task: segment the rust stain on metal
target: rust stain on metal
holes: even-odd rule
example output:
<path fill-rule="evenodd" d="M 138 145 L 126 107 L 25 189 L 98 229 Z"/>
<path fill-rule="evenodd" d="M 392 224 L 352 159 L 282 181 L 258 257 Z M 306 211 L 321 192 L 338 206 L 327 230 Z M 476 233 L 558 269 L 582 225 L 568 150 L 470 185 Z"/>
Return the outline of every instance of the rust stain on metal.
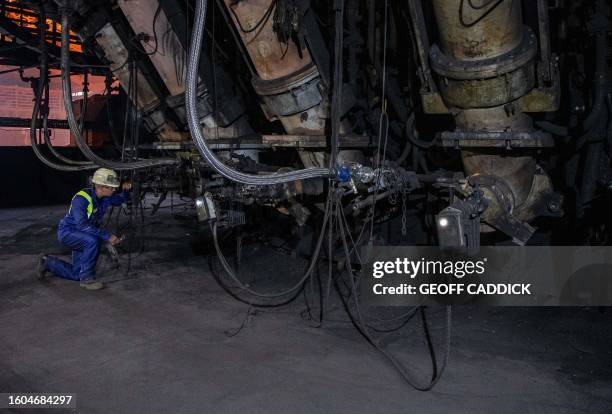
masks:
<path fill-rule="evenodd" d="M 302 70 L 311 64 L 312 60 L 309 51 L 305 48 L 300 50 L 292 40 L 287 44 L 281 43 L 273 29 L 273 10 L 269 12 L 269 17 L 265 17 L 271 6 L 275 7 L 272 0 L 256 0 L 244 1 L 233 4 L 232 0 L 224 0 L 225 5 L 234 24 L 237 32 L 246 48 L 252 62 L 259 77 L 264 80 L 278 79 Z"/>
<path fill-rule="evenodd" d="M 447 54 L 458 60 L 478 60 L 498 56 L 516 47 L 522 39 L 522 23 L 520 2 L 515 0 L 501 2 L 488 14 L 486 9 L 475 9 L 470 6 L 470 2 L 458 0 L 434 0 L 433 4 L 440 35 L 440 42 L 442 50 Z"/>

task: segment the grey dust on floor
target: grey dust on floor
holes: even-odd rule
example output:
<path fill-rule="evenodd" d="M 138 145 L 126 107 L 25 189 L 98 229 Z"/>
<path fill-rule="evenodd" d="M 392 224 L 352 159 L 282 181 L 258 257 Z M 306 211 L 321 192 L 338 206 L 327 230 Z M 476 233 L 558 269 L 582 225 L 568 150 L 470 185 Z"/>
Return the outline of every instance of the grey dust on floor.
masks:
<path fill-rule="evenodd" d="M 453 334 L 449 364 L 440 382 L 432 392 L 417 392 L 406 385 L 382 356 L 361 337 L 337 302 L 328 309 L 327 322 L 319 329 L 304 319 L 305 304 L 301 296 L 285 307 L 252 309 L 228 295 L 211 273 L 209 253 L 194 253 L 193 242 L 199 231 L 191 220 L 178 220 L 167 211 L 148 220 L 143 244 L 121 255 L 119 268 L 115 268 L 107 255 L 101 257 L 98 273 L 108 283 L 104 290 L 89 293 L 75 283 L 54 278 L 41 282 L 34 279 L 35 260 L 41 251 L 67 255 L 55 238 L 56 227 L 66 207 L 0 210 L 0 392 L 67 392 L 77 394 L 77 412 L 88 413 L 425 413 L 533 413 L 608 413 L 612 411 L 612 310 L 583 308 L 453 308 Z M 259 278 L 286 282 L 299 275 L 305 263 L 268 247 L 245 245 L 241 268 Z M 380 338 L 424 383 L 431 374 L 431 365 L 420 322 L 417 317 L 401 330 Z M 444 309 L 430 309 L 430 327 L 439 353 L 444 332 Z"/>

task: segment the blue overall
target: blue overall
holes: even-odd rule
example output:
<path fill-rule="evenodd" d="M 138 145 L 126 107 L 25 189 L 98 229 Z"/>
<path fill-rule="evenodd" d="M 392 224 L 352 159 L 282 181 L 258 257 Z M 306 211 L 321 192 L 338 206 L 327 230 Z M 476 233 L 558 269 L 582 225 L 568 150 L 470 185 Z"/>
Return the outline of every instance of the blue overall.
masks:
<path fill-rule="evenodd" d="M 101 243 L 110 240 L 110 234 L 104 230 L 100 228 L 105 211 L 110 206 L 119 206 L 127 200 L 128 192 L 119 193 L 101 199 L 97 199 L 94 188 L 88 188 L 78 192 L 73 198 L 69 210 L 58 226 L 58 240 L 64 245 L 72 249 L 72 265 L 56 257 L 48 256 L 45 262 L 46 269 L 59 277 L 83 282 L 87 282 L 95 279 L 95 268 L 99 253 Z"/>

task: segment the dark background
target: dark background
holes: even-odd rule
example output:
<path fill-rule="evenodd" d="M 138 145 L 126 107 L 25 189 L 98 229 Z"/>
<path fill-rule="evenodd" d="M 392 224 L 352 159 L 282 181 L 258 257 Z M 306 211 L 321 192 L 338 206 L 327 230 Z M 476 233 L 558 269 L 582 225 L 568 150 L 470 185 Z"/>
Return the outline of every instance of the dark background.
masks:
<path fill-rule="evenodd" d="M 31 148 L 27 147 L 0 147 L 0 175 L 1 179 L 0 192 L 0 208 L 54 204 L 68 204 L 71 198 L 78 190 L 87 185 L 88 172 L 62 172 L 51 169 L 41 163 L 35 156 Z"/>

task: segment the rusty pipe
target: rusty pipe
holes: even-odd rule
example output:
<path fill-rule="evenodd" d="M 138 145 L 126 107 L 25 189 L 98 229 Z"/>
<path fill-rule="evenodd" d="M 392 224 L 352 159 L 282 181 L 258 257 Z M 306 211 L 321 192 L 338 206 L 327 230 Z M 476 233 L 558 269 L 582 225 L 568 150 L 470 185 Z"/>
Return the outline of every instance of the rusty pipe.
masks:
<path fill-rule="evenodd" d="M 273 28 L 273 16 L 276 5 L 276 0 L 254 0 L 238 2 L 231 0 L 223 0 L 238 35 L 249 56 L 255 72 L 262 80 L 277 80 L 293 74 L 305 71 L 312 63 L 312 58 L 307 48 L 299 48 L 293 41 L 286 44 L 280 42 Z"/>
<path fill-rule="evenodd" d="M 439 44 L 432 48 L 432 64 L 439 77 L 440 89 L 443 98 L 455 117 L 456 132 L 485 138 L 487 133 L 508 132 L 530 134 L 533 130 L 531 118 L 519 110 L 514 101 L 529 92 L 534 86 L 535 79 L 534 58 L 536 51 L 532 33 L 523 25 L 521 3 L 517 0 L 431 0 L 439 32 Z M 490 141 L 477 139 L 469 143 L 473 148 L 461 150 L 466 176 L 490 176 L 503 181 L 510 192 L 509 196 L 512 201 L 509 211 L 501 211 L 497 214 L 520 214 L 520 210 L 528 210 L 536 197 L 532 195 L 537 168 L 535 160 L 528 150 L 511 151 L 494 148 Z"/>
<path fill-rule="evenodd" d="M 323 135 L 325 130 L 325 122 L 327 111 L 322 92 L 321 75 L 306 45 L 297 43 L 290 39 L 285 42 L 281 40 L 274 27 L 274 17 L 278 2 L 274 0 L 253 0 L 246 2 L 237 2 L 230 0 L 223 1 L 228 17 L 235 29 L 236 36 L 246 53 L 253 74 L 252 83 L 255 91 L 262 99 L 262 107 L 268 119 L 280 121 L 288 134 Z"/>
<path fill-rule="evenodd" d="M 517 0 L 504 0 L 500 2 L 488 0 L 432 0 L 434 11 L 439 30 L 439 40 L 442 51 L 457 60 L 477 60 L 497 57 L 517 47 L 521 42 L 523 35 L 521 2 Z"/>

